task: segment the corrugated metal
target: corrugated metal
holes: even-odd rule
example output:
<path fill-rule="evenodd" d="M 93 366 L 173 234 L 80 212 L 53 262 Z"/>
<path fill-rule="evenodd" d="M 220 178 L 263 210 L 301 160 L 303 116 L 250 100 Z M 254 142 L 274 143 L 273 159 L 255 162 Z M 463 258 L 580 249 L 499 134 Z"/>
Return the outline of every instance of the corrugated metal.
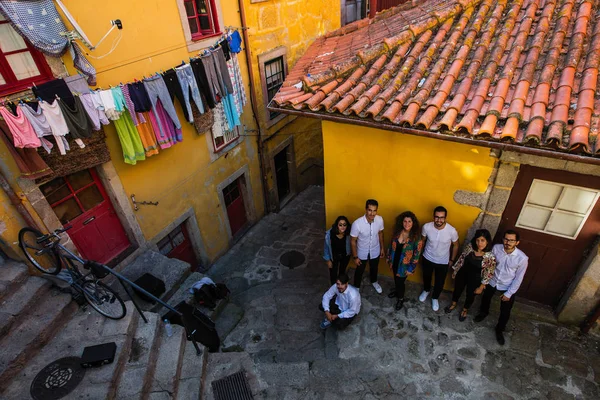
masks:
<path fill-rule="evenodd" d="M 212 386 L 215 400 L 252 400 L 253 397 L 245 375 L 245 371 L 243 370 L 236 373 L 212 382 Z"/>

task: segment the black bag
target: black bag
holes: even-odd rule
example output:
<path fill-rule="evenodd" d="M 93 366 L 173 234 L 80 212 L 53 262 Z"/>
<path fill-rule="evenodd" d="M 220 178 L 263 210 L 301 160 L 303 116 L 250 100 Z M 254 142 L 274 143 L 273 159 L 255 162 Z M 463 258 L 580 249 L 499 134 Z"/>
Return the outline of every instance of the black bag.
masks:
<path fill-rule="evenodd" d="M 184 327 L 186 331 L 187 340 L 194 340 L 206 346 L 210 352 L 218 352 L 220 345 L 220 339 L 216 330 L 215 323 L 207 316 L 202 313 L 194 307 L 182 301 L 173 308 L 182 313 L 184 317 L 181 317 L 172 311 L 163 316 L 163 320 L 168 319 L 172 324 L 176 324 Z"/>
<path fill-rule="evenodd" d="M 213 310 L 216 306 L 216 302 L 219 298 L 218 297 L 217 286 L 210 284 L 204 284 L 198 289 L 193 289 L 195 301 L 199 304 L 209 308 Z"/>
<path fill-rule="evenodd" d="M 224 299 L 228 297 L 230 293 L 230 291 L 225 284 L 221 283 L 217 283 L 216 286 L 216 296 L 218 300 Z"/>
<path fill-rule="evenodd" d="M 146 273 L 133 282 L 153 295 L 158 298 L 166 291 L 165 283 L 163 281 L 148 273 Z M 152 299 L 145 295 L 135 288 L 133 288 L 137 295 L 143 300 L 152 304 L 157 303 Z"/>

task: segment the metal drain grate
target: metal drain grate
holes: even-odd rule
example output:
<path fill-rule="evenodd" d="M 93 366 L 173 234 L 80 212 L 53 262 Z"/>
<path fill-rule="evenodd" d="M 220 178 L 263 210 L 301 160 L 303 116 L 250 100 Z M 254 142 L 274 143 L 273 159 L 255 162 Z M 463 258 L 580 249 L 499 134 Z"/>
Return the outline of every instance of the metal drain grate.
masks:
<path fill-rule="evenodd" d="M 242 370 L 236 373 L 212 382 L 212 386 L 215 400 L 252 400 L 253 398 L 250 388 L 245 375 L 245 371 Z"/>
<path fill-rule="evenodd" d="M 36 400 L 56 400 L 64 397 L 76 388 L 85 376 L 85 370 L 80 366 L 81 358 L 77 357 L 65 357 L 55 361 L 43 368 L 35 377 L 31 385 L 30 390 L 31 397 Z"/>
<path fill-rule="evenodd" d="M 301 265 L 305 262 L 305 256 L 300 252 L 295 250 L 291 250 L 284 253 L 280 258 L 280 263 L 288 268 L 293 269 Z"/>

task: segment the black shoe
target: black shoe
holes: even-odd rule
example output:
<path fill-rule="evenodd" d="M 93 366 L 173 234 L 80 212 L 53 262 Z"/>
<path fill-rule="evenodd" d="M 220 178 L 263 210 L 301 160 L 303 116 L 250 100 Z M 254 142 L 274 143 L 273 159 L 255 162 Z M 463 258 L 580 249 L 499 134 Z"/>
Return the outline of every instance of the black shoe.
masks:
<path fill-rule="evenodd" d="M 503 346 L 505 343 L 505 339 L 502 331 L 500 331 L 496 330 L 496 338 L 498 343 Z"/>
<path fill-rule="evenodd" d="M 393 298 L 397 297 L 396 292 L 395 290 L 393 291 L 388 294 L 388 298 Z"/>
<path fill-rule="evenodd" d="M 454 307 L 451 305 L 448 306 L 444 308 L 444 312 L 447 314 L 451 313 L 456 307 L 456 305 L 454 305 Z"/>
<path fill-rule="evenodd" d="M 463 311 L 464 312 L 461 312 L 459 316 L 459 320 L 460 322 L 464 322 L 466 319 L 467 315 L 468 314 Z"/>
<path fill-rule="evenodd" d="M 402 309 L 403 307 L 404 299 L 399 299 L 396 304 L 395 306 L 395 310 L 397 310 L 397 311 Z"/>
<path fill-rule="evenodd" d="M 484 320 L 487 316 L 487 314 L 479 314 L 474 318 L 474 322 L 480 322 Z"/>

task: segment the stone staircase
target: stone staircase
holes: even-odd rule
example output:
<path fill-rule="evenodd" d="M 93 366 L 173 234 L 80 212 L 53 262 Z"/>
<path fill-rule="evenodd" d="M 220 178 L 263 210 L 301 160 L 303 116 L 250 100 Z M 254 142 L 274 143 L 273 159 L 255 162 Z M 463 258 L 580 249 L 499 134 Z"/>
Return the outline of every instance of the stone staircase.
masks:
<path fill-rule="evenodd" d="M 0 399 L 30 399 L 30 386 L 37 373 L 47 365 L 58 359 L 71 356 L 80 357 L 84 347 L 115 341 L 117 348 L 114 362 L 100 367 L 87 369 L 83 381 L 64 399 L 151 399 L 155 400 L 172 399 L 188 400 L 201 398 L 201 384 L 207 352 L 200 343 L 201 354 L 197 354 L 192 342 L 187 342 L 183 326 L 172 325 L 174 334 L 168 338 L 161 316 L 167 311 L 163 308 L 159 310 L 160 314 L 150 311 L 143 312 L 149 322 L 144 322 L 130 300 L 126 301 L 128 315 L 117 321 L 105 318 L 90 307 L 78 307 L 69 294 L 64 294 L 51 287 L 51 283 L 44 278 L 29 276 L 25 265 L 9 261 L 0 267 L 0 347 Z M 192 274 L 182 286 L 181 283 L 189 273 L 189 265 L 185 271 L 178 260 L 174 260 L 176 273 L 171 270 L 166 292 L 163 299 L 174 305 L 188 297 L 186 291 L 192 283 L 201 278 L 201 274 Z M 167 263 L 160 254 L 154 253 L 143 257 L 156 261 L 153 265 L 162 265 L 167 269 Z M 131 273 L 126 266 L 123 272 L 126 276 Z M 219 306 L 217 312 L 225 307 Z"/>

